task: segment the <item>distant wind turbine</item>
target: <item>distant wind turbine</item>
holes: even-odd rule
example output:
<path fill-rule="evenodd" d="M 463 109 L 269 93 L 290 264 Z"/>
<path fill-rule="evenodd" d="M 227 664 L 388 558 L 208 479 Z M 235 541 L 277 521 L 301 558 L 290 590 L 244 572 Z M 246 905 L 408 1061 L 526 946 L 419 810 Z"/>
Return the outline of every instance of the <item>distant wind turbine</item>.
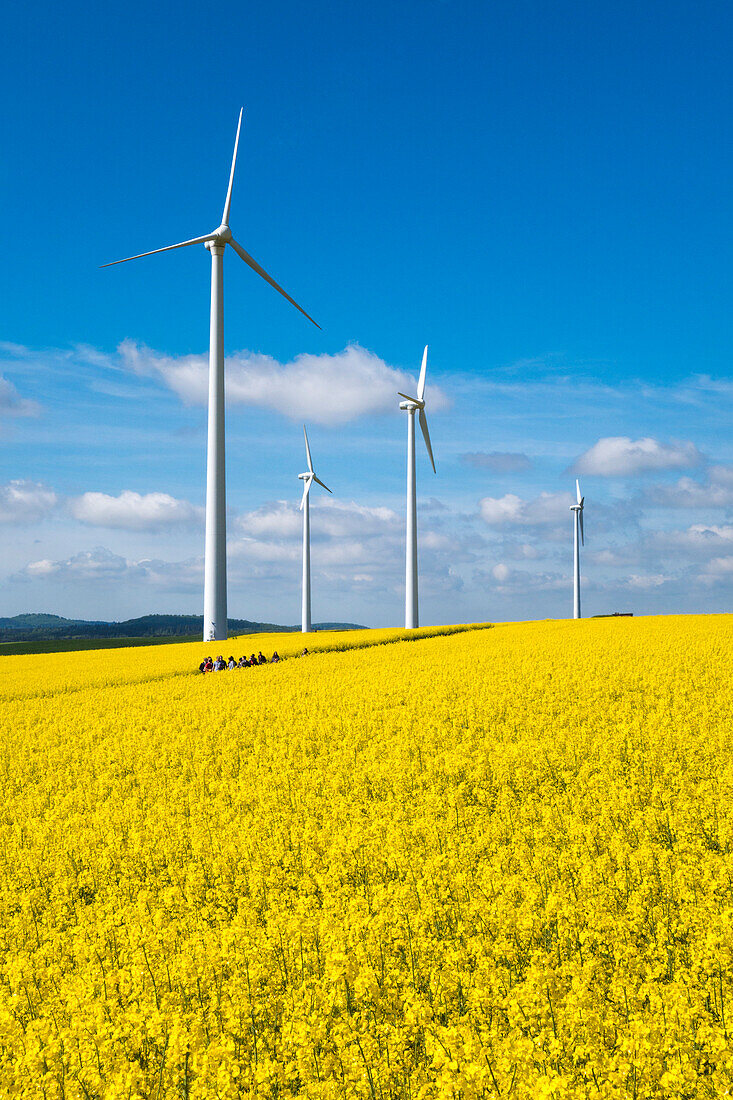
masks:
<path fill-rule="evenodd" d="M 330 493 L 333 492 L 315 475 L 305 424 L 303 427 L 308 468 L 307 472 L 299 474 L 299 479 L 304 481 L 304 488 L 300 508 L 303 512 L 303 552 L 302 575 L 302 633 L 308 633 L 312 630 L 311 617 L 310 557 L 309 495 L 312 482 L 316 482 Z"/>
<path fill-rule="evenodd" d="M 208 414 L 207 475 L 204 600 L 204 641 L 227 640 L 226 506 L 225 471 L 225 420 L 223 310 L 223 256 L 226 245 L 230 245 L 242 260 L 319 328 L 317 324 L 233 238 L 229 225 L 230 209 L 243 110 L 239 117 L 227 193 L 221 223 L 218 228 L 208 234 L 100 266 L 106 267 L 155 254 L 196 244 L 204 244 L 211 255 L 212 267 L 211 284 Z"/>
<path fill-rule="evenodd" d="M 418 595 L 417 518 L 415 457 L 415 434 L 414 413 L 419 411 L 419 421 L 427 450 L 434 472 L 436 472 L 425 411 L 425 388 L 428 346 L 424 350 L 417 390 L 416 398 L 400 393 L 398 394 L 406 400 L 400 403 L 400 409 L 408 413 L 407 470 L 406 547 L 405 629 L 417 628 L 419 624 Z"/>
<path fill-rule="evenodd" d="M 584 546 L 583 514 L 584 506 L 584 499 L 581 495 L 577 478 L 576 481 L 576 494 L 577 504 L 570 507 L 574 514 L 574 608 L 573 617 L 577 619 L 581 618 L 580 601 L 580 560 L 579 533 L 581 542 Z"/>

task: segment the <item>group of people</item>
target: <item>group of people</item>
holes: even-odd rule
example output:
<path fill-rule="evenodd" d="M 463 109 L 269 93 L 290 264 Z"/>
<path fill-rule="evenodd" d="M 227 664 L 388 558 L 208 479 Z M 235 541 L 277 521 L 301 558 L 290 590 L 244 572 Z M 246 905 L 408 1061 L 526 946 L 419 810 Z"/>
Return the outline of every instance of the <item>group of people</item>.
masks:
<path fill-rule="evenodd" d="M 203 674 L 209 672 L 251 667 L 268 663 L 278 663 L 281 659 L 276 650 L 269 661 L 261 651 L 257 655 L 253 654 L 249 659 L 245 656 L 241 656 L 238 661 L 232 655 L 227 660 L 220 654 L 215 660 L 208 656 L 199 664 L 199 671 Z M 307 655 L 309 651 L 305 647 L 301 655 Z"/>
<path fill-rule="evenodd" d="M 211 656 L 204 658 L 199 667 L 199 671 L 203 673 L 230 669 L 243 668 L 270 663 L 277 663 L 281 659 L 276 651 L 269 661 L 261 651 L 257 655 L 253 654 L 249 659 L 245 656 L 241 656 L 238 661 L 232 655 L 227 660 L 220 654 L 215 660 Z"/>

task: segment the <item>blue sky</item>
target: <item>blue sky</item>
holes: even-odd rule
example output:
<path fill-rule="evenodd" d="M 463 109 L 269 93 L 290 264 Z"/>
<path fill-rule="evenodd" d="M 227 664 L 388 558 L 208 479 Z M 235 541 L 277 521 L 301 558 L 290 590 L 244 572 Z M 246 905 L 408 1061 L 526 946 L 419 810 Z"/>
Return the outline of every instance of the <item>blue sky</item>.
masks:
<path fill-rule="evenodd" d="M 2 208 L 9 228 L 0 299 L 0 615 L 35 609 L 102 617 L 200 609 L 205 420 L 200 391 L 208 336 L 209 256 L 196 247 L 101 271 L 98 264 L 206 232 L 220 220 L 238 108 L 246 108 L 230 223 L 237 238 L 324 327 L 318 332 L 229 252 L 225 262 L 225 337 L 229 363 L 230 614 L 288 622 L 298 618 L 297 474 L 303 463 L 300 422 L 308 420 L 317 470 L 336 493 L 313 507 L 314 617 L 396 624 L 401 616 L 405 423 L 395 393 L 430 344 L 429 406 L 438 477 L 420 457 L 421 619 L 428 621 L 568 615 L 571 606 L 569 494 L 577 471 L 587 497 L 584 611 L 730 610 L 733 596 L 733 466 L 729 243 L 731 239 L 730 8 L 721 4 L 500 4 L 425 2 L 396 5 L 161 5 L 89 10 L 76 5 L 14 9 L 4 15 Z"/>

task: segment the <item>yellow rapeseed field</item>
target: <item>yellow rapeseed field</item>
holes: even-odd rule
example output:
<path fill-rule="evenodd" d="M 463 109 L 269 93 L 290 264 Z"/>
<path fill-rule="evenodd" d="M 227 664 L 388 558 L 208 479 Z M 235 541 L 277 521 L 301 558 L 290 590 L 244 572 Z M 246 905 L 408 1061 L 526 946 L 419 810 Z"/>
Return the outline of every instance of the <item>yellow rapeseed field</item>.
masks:
<path fill-rule="evenodd" d="M 733 1087 L 733 616 L 703 616 L 519 624 L 288 660 L 279 665 L 203 676 L 188 672 L 212 646 L 196 645 L 0 658 L 2 714 L 0 902 L 0 1096 L 54 1100 L 273 1097 L 470 1100 L 477 1097 L 722 1097 Z M 227 643 L 226 651 L 298 652 L 299 635 Z M 370 637 L 318 635 L 325 649 Z"/>
<path fill-rule="evenodd" d="M 189 675 L 206 655 L 243 656 L 262 651 L 269 659 L 274 651 L 286 658 L 300 654 L 305 644 L 311 653 L 358 648 L 430 636 L 457 633 L 478 628 L 475 624 L 421 628 L 417 630 L 391 629 L 314 632 L 305 637 L 299 633 L 252 634 L 232 637 L 226 642 L 185 642 L 162 645 L 132 647 L 126 651 L 116 648 L 79 651 L 72 653 L 18 656 L 11 660 L 0 658 L 0 702 L 21 697 L 52 696 L 61 692 L 164 679 L 176 675 Z"/>

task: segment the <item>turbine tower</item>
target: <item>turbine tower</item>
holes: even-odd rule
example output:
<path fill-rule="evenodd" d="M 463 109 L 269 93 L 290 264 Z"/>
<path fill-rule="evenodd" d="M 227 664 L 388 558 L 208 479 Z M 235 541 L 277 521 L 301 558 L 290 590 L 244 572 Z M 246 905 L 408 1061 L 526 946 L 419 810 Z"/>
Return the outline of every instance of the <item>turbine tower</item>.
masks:
<path fill-rule="evenodd" d="M 579 533 L 581 542 L 584 546 L 583 517 L 584 499 L 581 495 L 577 478 L 576 481 L 576 494 L 577 504 L 571 506 L 571 510 L 574 514 L 574 593 L 573 616 L 575 620 L 581 618 L 580 601 L 580 560 Z"/>
<path fill-rule="evenodd" d="M 417 394 L 415 398 L 399 393 L 405 400 L 399 404 L 400 409 L 408 413 L 407 464 L 406 549 L 405 629 L 411 629 L 419 626 L 418 598 L 417 516 L 415 457 L 415 412 L 418 411 L 420 425 L 434 473 L 436 472 L 426 417 L 424 400 L 428 346 L 424 350 L 417 390 Z"/>
<path fill-rule="evenodd" d="M 211 278 L 207 466 L 204 603 L 204 641 L 227 640 L 226 507 L 225 466 L 225 408 L 223 318 L 223 257 L 226 245 L 230 245 L 241 259 L 319 328 L 317 324 L 235 240 L 229 226 L 230 209 L 243 110 L 240 111 L 228 186 L 221 223 L 213 232 L 169 246 L 102 265 L 106 267 L 155 254 L 196 244 L 204 244 L 211 255 Z"/>
<path fill-rule="evenodd" d="M 308 468 L 307 472 L 298 475 L 299 479 L 304 481 L 304 489 L 300 507 L 303 512 L 303 552 L 302 575 L 302 633 L 308 633 L 312 630 L 311 617 L 310 560 L 309 494 L 312 483 L 315 481 L 330 493 L 331 491 L 315 474 L 312 461 L 305 424 L 303 427 Z"/>

